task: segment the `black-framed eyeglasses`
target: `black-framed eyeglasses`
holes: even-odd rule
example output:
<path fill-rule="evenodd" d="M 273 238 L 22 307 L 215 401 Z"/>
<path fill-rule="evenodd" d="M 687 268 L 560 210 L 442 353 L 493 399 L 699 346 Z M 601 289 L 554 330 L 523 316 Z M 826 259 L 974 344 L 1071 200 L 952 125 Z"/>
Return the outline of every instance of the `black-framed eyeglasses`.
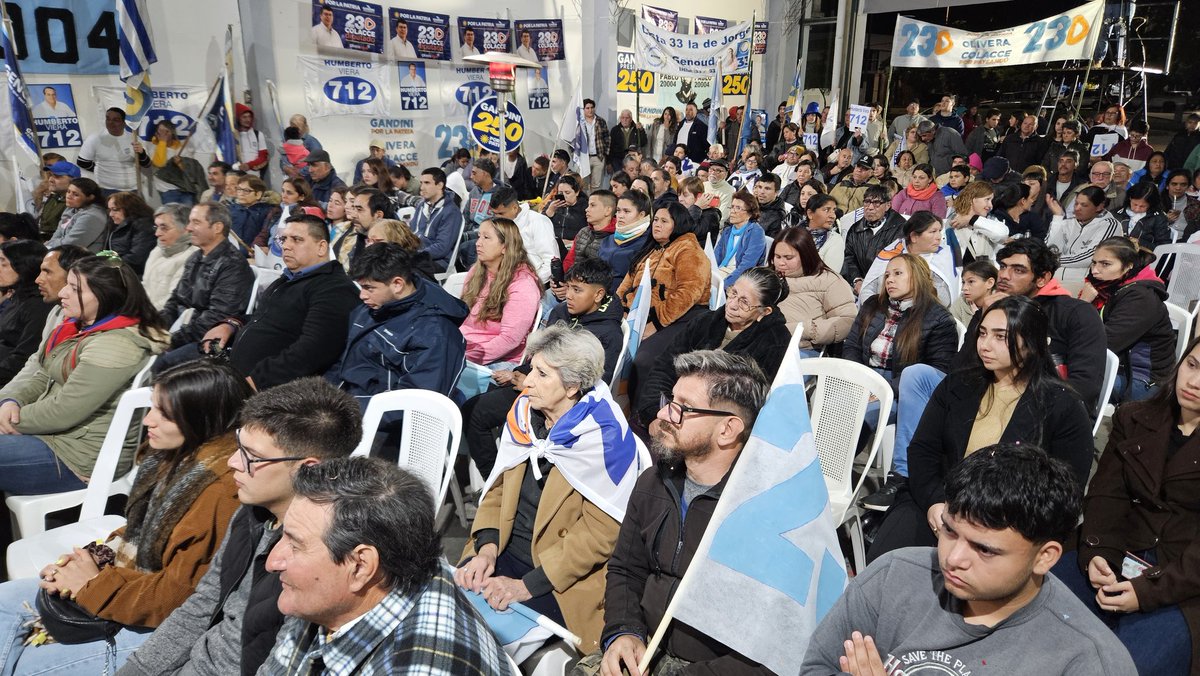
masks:
<path fill-rule="evenodd" d="M 668 421 L 675 425 L 682 425 L 685 414 L 691 413 L 702 415 L 733 416 L 737 418 L 737 414 L 729 411 L 722 410 L 698 408 L 687 406 L 674 402 L 671 394 L 664 393 L 660 395 L 660 410 L 665 408 L 668 413 Z"/>
<path fill-rule="evenodd" d="M 305 460 L 308 456 L 289 456 L 273 458 L 266 458 L 252 457 L 251 452 L 246 449 L 240 440 L 241 427 L 235 430 L 235 439 L 238 451 L 245 470 L 249 476 L 254 477 L 254 466 L 257 464 L 264 464 L 289 461 L 300 461 Z"/>

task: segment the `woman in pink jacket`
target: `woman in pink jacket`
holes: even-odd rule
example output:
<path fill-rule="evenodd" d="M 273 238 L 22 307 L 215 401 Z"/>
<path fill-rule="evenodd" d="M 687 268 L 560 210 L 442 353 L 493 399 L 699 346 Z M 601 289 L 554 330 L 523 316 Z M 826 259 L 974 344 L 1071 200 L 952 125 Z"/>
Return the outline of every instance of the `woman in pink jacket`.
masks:
<path fill-rule="evenodd" d="M 524 348 L 526 337 L 530 334 L 540 301 L 542 290 L 536 273 L 531 266 L 517 226 L 511 219 L 494 218 L 482 223 L 476 243 L 477 261 L 466 278 L 462 299 L 472 310 L 460 328 L 466 342 L 466 357 L 468 361 L 494 369 L 514 367 Z"/>
<path fill-rule="evenodd" d="M 911 180 L 907 187 L 896 194 L 892 201 L 892 208 L 897 212 L 907 217 L 919 211 L 930 211 L 941 219 L 945 219 L 947 212 L 947 206 L 946 199 L 934 181 L 934 170 L 930 164 L 924 163 L 911 168 Z"/>

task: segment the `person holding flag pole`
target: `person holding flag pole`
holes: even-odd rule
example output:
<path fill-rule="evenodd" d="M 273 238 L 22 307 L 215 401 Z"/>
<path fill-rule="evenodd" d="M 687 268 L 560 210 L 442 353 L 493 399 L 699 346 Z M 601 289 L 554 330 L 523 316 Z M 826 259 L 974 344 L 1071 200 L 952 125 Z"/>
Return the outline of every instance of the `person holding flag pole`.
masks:
<path fill-rule="evenodd" d="M 17 55 L 13 40 L 13 30 L 5 3 L 0 3 L 0 11 L 3 21 L 3 29 L 0 33 L 0 46 L 4 53 L 4 65 L 6 77 L 10 118 L 17 146 L 40 167 L 41 163 L 41 154 L 37 135 L 33 125 L 29 93 L 20 71 Z M 23 208 L 27 201 L 26 190 L 22 182 L 18 156 L 15 152 L 12 156 L 15 197 L 19 209 Z"/>
<path fill-rule="evenodd" d="M 574 95 L 566 107 L 556 137 L 555 149 L 558 149 L 558 142 L 562 141 L 571 152 L 572 161 L 576 164 L 580 178 L 585 179 L 591 175 L 591 167 L 589 155 L 589 146 L 585 124 L 589 124 L 585 118 L 583 102 L 582 85 L 581 80 L 576 86 Z M 548 187 L 550 172 L 543 177 L 543 186 L 539 194 L 545 195 Z"/>
<path fill-rule="evenodd" d="M 126 123 L 134 136 L 134 160 L 138 194 L 142 193 L 143 176 L 139 167 L 140 157 L 143 153 L 138 136 L 140 122 L 151 106 L 153 98 L 149 68 L 157 59 L 145 11 L 144 0 L 116 0 L 120 65 L 120 79 L 126 84 Z"/>

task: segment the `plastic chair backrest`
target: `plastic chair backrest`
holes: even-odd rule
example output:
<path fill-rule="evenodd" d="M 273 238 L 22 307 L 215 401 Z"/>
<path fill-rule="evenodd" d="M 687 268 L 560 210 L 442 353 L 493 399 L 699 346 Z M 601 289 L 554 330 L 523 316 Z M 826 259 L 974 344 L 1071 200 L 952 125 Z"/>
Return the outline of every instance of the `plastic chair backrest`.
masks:
<path fill-rule="evenodd" d="M 627 352 L 629 345 L 631 332 L 628 322 L 622 321 L 621 324 L 622 338 L 622 342 L 616 363 L 609 383 L 609 387 L 612 392 L 617 392 L 617 386 L 627 356 Z"/>
<path fill-rule="evenodd" d="M 253 315 L 260 292 L 264 291 L 273 283 L 282 276 L 282 271 L 275 270 L 256 266 L 250 266 L 255 278 L 246 312 Z"/>
<path fill-rule="evenodd" d="M 848 497 L 858 489 L 854 486 L 852 472 L 868 404 L 872 395 L 879 401 L 879 411 L 867 464 L 871 465 L 877 452 L 893 401 L 892 389 L 885 379 L 866 366 L 843 359 L 819 357 L 799 360 L 800 371 L 806 376 L 815 376 L 817 381 L 811 397 L 810 413 L 815 444 L 830 495 Z"/>
<path fill-rule="evenodd" d="M 467 274 L 469 274 L 465 272 L 449 274 L 443 283 L 443 287 L 445 291 L 456 298 L 461 299 L 465 285 Z"/>
<path fill-rule="evenodd" d="M 539 304 L 532 325 L 530 332 L 530 334 L 535 331 L 540 327 L 545 311 L 545 305 L 540 303 Z M 527 333 L 526 343 L 520 355 L 517 360 L 518 364 L 524 362 L 528 351 L 528 335 Z"/>
<path fill-rule="evenodd" d="M 1176 355 L 1177 361 L 1182 358 L 1189 342 L 1191 338 L 1193 316 L 1184 309 L 1170 302 L 1165 303 L 1173 328 L 1177 331 L 1177 340 Z"/>
<path fill-rule="evenodd" d="M 958 346 L 960 350 L 964 342 L 967 330 L 967 326 L 955 317 L 954 321 L 955 321 L 958 339 Z"/>
<path fill-rule="evenodd" d="M 457 454 L 462 427 L 461 412 L 451 399 L 439 393 L 425 390 L 407 389 L 380 393 L 371 397 L 363 417 L 363 438 L 351 455 L 364 456 L 369 455 L 382 418 L 386 413 L 399 412 L 404 413 L 397 466 L 410 471 L 428 486 L 435 510 L 444 502 L 453 472 L 453 461 Z"/>
<path fill-rule="evenodd" d="M 1167 256 L 1174 255 L 1174 261 L 1167 288 L 1169 301 L 1186 310 L 1190 309 L 1193 302 L 1200 300 L 1200 245 L 1185 243 L 1159 245 L 1154 251 L 1157 261 L 1164 262 Z"/>
<path fill-rule="evenodd" d="M 110 486 L 114 480 L 116 469 L 121 457 L 129 427 L 139 422 L 137 415 L 138 411 L 151 405 L 152 387 L 141 387 L 127 391 L 121 396 L 103 442 L 84 494 L 79 521 L 102 517 L 108 500 Z"/>
<path fill-rule="evenodd" d="M 1115 353 L 1110 350 L 1106 350 L 1106 360 L 1100 395 L 1095 410 L 1095 420 L 1093 430 L 1093 437 L 1097 434 L 1102 420 L 1104 416 L 1105 408 L 1109 401 L 1114 389 L 1119 367 L 1119 359 Z"/>

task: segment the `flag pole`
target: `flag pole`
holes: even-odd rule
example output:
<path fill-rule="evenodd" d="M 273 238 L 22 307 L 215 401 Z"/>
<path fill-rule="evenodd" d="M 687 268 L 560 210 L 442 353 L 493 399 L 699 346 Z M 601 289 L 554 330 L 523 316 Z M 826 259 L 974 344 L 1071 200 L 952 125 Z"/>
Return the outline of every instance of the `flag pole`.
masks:
<path fill-rule="evenodd" d="M 884 125 L 884 133 L 885 139 L 889 145 L 891 140 L 887 138 L 887 119 L 890 101 L 891 86 L 893 76 L 894 68 L 890 63 L 889 65 L 887 83 L 885 89 L 885 99 L 883 113 L 883 118 L 881 121 Z M 886 151 L 886 146 L 884 150 Z"/>
<path fill-rule="evenodd" d="M 23 211 L 25 206 L 23 198 L 24 189 L 21 183 L 20 165 L 17 159 L 17 152 L 12 155 L 14 186 L 14 196 L 17 202 L 17 211 Z M 6 4 L 0 1 L 0 18 L 2 16 L 3 28 L 7 33 L 9 47 L 15 51 L 16 45 L 13 27 L 7 11 Z M 35 128 L 31 140 L 40 166 L 42 154 L 38 135 Z M 22 77 L 21 82 L 26 91 L 26 95 L 22 97 L 22 104 L 28 114 L 31 125 L 33 118 L 32 111 L 29 106 L 28 90 Z M 16 57 L 14 52 L 13 57 L 15 63 Z M 12 113 L 10 109 L 10 118 Z"/>
<path fill-rule="evenodd" d="M 225 75 L 220 75 L 216 80 L 210 89 L 202 107 L 200 111 L 206 111 L 211 103 L 217 89 L 221 84 L 221 78 Z M 196 133 L 195 131 L 186 139 L 176 154 L 176 157 L 182 156 L 191 140 L 195 137 Z M 197 122 L 196 128 L 199 129 L 199 122 Z"/>
<path fill-rule="evenodd" d="M 751 99 L 754 79 L 753 76 L 753 47 L 751 47 L 747 77 L 748 78 L 746 100 L 743 113 L 744 119 L 739 132 L 738 139 L 733 156 L 733 162 L 739 161 L 741 151 L 747 140 L 746 125 L 750 123 L 750 131 L 753 131 L 753 125 Z M 753 43 L 753 27 L 756 20 L 756 10 L 752 12 L 751 31 L 751 46 Z"/>

